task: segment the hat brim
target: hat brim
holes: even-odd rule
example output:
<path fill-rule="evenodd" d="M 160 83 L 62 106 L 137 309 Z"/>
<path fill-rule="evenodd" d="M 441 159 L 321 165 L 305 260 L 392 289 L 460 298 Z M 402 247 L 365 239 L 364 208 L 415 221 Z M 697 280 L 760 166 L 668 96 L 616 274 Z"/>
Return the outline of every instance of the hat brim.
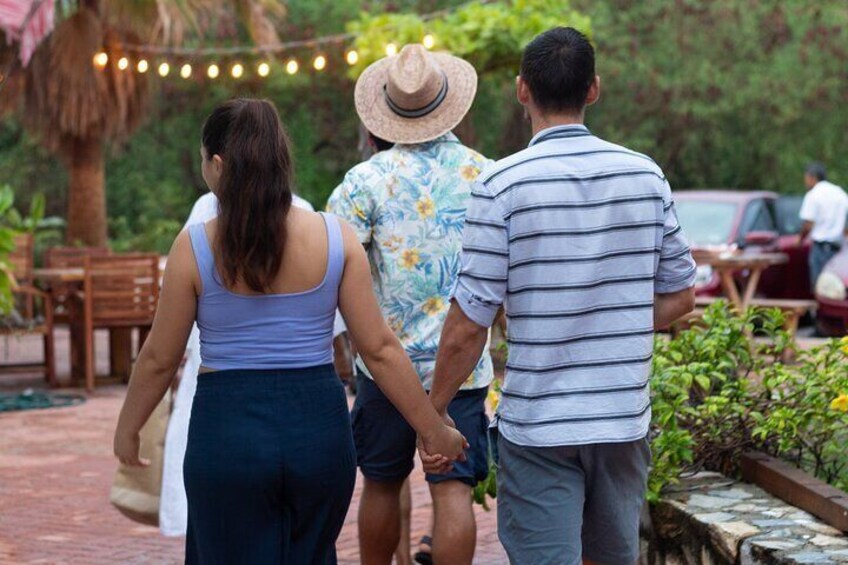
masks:
<path fill-rule="evenodd" d="M 406 118 L 395 113 L 387 104 L 384 93 L 388 70 L 398 55 L 384 58 L 372 64 L 362 73 L 357 81 L 354 94 L 356 111 L 366 128 L 376 136 L 392 143 L 411 144 L 427 142 L 437 138 L 454 129 L 461 121 L 471 108 L 477 90 L 477 74 L 472 65 L 462 59 L 443 53 L 430 53 L 446 76 L 448 81 L 448 89 L 445 99 L 435 110 L 424 116 L 417 118 Z"/>

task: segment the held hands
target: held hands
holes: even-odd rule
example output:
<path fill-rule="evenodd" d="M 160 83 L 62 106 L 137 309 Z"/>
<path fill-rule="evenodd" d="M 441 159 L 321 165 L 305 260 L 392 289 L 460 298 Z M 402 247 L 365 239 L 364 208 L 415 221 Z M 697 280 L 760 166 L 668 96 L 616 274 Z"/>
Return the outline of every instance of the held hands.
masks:
<path fill-rule="evenodd" d="M 119 460 L 121 464 L 134 467 L 145 467 L 150 465 L 150 461 L 139 457 L 140 449 L 140 439 L 138 433 L 132 434 L 124 434 L 120 429 L 116 431 L 114 442 L 114 454 Z"/>
<path fill-rule="evenodd" d="M 444 474 L 452 471 L 454 460 L 465 461 L 464 450 L 470 447 L 465 437 L 455 429 L 455 424 L 448 414 L 444 414 L 442 424 L 432 433 L 418 438 L 418 448 L 424 471 L 429 474 Z"/>

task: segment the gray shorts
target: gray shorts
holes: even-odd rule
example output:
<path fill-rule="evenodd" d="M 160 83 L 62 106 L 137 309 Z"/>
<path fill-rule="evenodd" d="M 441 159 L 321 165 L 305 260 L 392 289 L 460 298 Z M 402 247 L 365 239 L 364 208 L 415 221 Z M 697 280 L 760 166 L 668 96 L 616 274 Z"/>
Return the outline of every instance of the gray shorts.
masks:
<path fill-rule="evenodd" d="M 639 519 L 645 496 L 647 477 L 651 456 L 647 438 L 631 442 L 542 448 L 520 446 L 500 437 L 497 505 L 499 538 L 513 565 L 578 565 L 585 559 L 609 565 L 629 565 L 637 562 L 639 555 Z"/>

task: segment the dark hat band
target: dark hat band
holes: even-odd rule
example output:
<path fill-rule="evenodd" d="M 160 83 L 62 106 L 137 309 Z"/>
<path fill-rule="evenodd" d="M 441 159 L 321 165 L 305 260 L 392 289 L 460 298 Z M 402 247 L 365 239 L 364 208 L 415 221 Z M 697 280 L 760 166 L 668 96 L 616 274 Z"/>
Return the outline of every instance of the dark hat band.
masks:
<path fill-rule="evenodd" d="M 390 109 L 396 114 L 402 117 L 409 118 L 420 118 L 432 112 L 441 105 L 445 99 L 448 92 L 448 79 L 445 73 L 442 71 L 443 82 L 440 90 L 432 101 L 423 107 L 416 109 L 406 109 L 399 106 L 391 98 L 387 90 L 387 85 L 383 86 L 385 100 Z"/>

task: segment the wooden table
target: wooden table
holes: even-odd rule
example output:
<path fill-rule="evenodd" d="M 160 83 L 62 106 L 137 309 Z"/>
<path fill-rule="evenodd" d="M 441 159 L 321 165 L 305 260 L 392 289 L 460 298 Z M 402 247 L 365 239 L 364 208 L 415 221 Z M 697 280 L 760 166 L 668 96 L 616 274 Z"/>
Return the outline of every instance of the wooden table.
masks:
<path fill-rule="evenodd" d="M 781 253 L 759 253 L 753 254 L 716 255 L 699 257 L 699 264 L 708 265 L 718 273 L 724 293 L 734 306 L 743 312 L 751 303 L 757 290 L 762 273 L 770 267 L 788 262 L 788 255 Z M 738 288 L 736 281 L 736 275 L 745 271 L 750 272 L 743 289 Z"/>
<path fill-rule="evenodd" d="M 116 377 L 124 380 L 128 379 L 132 368 L 132 328 L 113 328 L 109 330 L 110 352 L 110 373 L 112 377 Z M 85 280 L 85 268 L 40 268 L 33 271 L 33 277 L 49 290 L 52 285 L 60 284 L 70 287 L 74 290 L 81 291 Z M 82 326 L 82 314 L 78 311 L 72 318 L 70 326 L 71 334 L 71 375 L 73 380 L 84 379 L 85 357 L 84 330 Z M 160 273 L 164 273 L 167 257 L 163 256 L 160 260 Z M 84 300 L 86 300 L 84 293 L 80 292 Z"/>

